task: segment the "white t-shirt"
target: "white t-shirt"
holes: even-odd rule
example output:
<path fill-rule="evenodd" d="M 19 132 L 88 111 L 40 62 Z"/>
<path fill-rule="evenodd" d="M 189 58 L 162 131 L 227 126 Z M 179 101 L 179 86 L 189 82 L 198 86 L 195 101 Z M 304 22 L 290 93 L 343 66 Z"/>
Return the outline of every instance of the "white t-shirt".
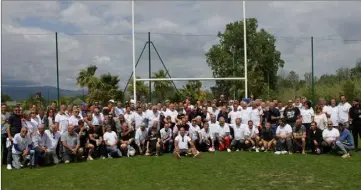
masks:
<path fill-rule="evenodd" d="M 131 111 L 130 113 L 125 113 L 124 115 L 124 119 L 128 122 L 126 123 L 131 123 L 132 121 L 132 117 L 133 113 Z"/>
<path fill-rule="evenodd" d="M 176 123 L 176 117 L 178 116 L 178 112 L 175 110 L 171 111 L 170 109 L 167 109 L 165 113 L 164 111 L 164 116 L 166 117 L 170 116 L 171 117 L 171 121 L 172 123 Z"/>
<path fill-rule="evenodd" d="M 78 121 L 81 120 L 81 117 L 77 117 L 73 115 L 69 118 L 69 125 L 78 126 Z"/>
<path fill-rule="evenodd" d="M 218 133 L 219 123 L 217 120 L 215 123 L 210 122 L 212 121 L 207 122 L 209 123 L 209 127 L 210 131 L 213 136 L 217 133 Z"/>
<path fill-rule="evenodd" d="M 230 129 L 227 123 L 226 122 L 223 126 L 219 125 L 218 131 L 218 135 L 221 137 L 225 137 L 227 132 L 229 134 L 230 133 Z"/>
<path fill-rule="evenodd" d="M 141 130 L 141 128 L 139 128 L 136 130 L 135 139 L 136 140 L 140 142 L 144 140 L 148 137 L 148 130 L 144 129 L 144 131 Z"/>
<path fill-rule="evenodd" d="M 314 113 L 313 109 L 307 109 L 303 108 L 300 110 L 302 118 L 302 123 L 311 123 L 312 121 L 312 116 L 313 118 L 315 114 Z"/>
<path fill-rule="evenodd" d="M 349 120 L 349 110 L 351 107 L 351 106 L 347 101 L 346 103 L 342 104 L 344 103 L 339 103 L 338 108 L 339 106 L 339 121 L 342 123 L 348 122 Z"/>
<path fill-rule="evenodd" d="M 201 134 L 203 140 L 211 138 L 209 139 L 213 139 L 213 136 L 209 128 L 208 127 L 208 131 L 207 132 L 204 128 L 200 130 L 200 134 Z"/>
<path fill-rule="evenodd" d="M 164 140 L 168 138 L 171 138 L 172 136 L 172 129 L 168 128 L 167 132 L 165 129 L 166 128 L 162 128 L 160 131 L 161 139 Z"/>
<path fill-rule="evenodd" d="M 160 112 L 157 111 L 155 114 L 152 110 L 148 110 L 146 113 L 146 118 L 147 118 L 149 122 L 148 123 L 148 128 L 151 128 L 153 126 L 153 122 L 156 121 L 158 121 L 158 125 L 160 125 L 159 118 L 160 120 Z"/>
<path fill-rule="evenodd" d="M 67 131 L 69 123 L 69 118 L 66 114 L 62 114 L 58 113 L 55 117 L 55 122 L 59 124 L 59 130 L 60 134 L 61 134 Z"/>
<path fill-rule="evenodd" d="M 282 136 L 284 135 L 291 134 L 292 134 L 292 128 L 289 124 L 285 124 L 285 126 L 283 126 L 283 127 L 279 125 L 276 130 L 276 134 L 278 134 Z"/>
<path fill-rule="evenodd" d="M 245 133 L 247 125 L 243 124 L 242 124 L 239 126 L 238 126 L 234 124 L 235 125 L 231 124 L 233 125 L 229 125 L 233 128 L 234 132 L 234 139 L 237 140 L 244 140 L 245 138 Z"/>
<path fill-rule="evenodd" d="M 22 127 L 26 127 L 28 130 L 28 135 L 32 134 L 38 130 L 38 125 L 37 127 L 36 123 L 26 120 L 22 121 Z"/>
<path fill-rule="evenodd" d="M 251 114 L 252 108 L 250 107 L 248 107 L 245 109 L 242 108 L 239 112 L 240 112 L 241 123 L 244 124 L 248 124 L 248 122 L 251 118 Z"/>
<path fill-rule="evenodd" d="M 178 143 L 178 147 L 180 150 L 184 149 L 188 149 L 189 147 L 188 148 L 188 143 L 191 142 L 191 138 L 188 136 L 184 135 L 183 137 L 180 135 L 178 135 L 175 139 L 175 141 L 179 142 Z"/>
<path fill-rule="evenodd" d="M 340 134 L 338 129 L 334 128 L 332 128 L 332 130 L 327 129 L 323 130 L 322 136 L 325 141 L 328 141 L 332 140 L 333 141 L 337 139 L 338 137 L 339 139 Z"/>
<path fill-rule="evenodd" d="M 19 133 L 15 135 L 13 139 L 13 144 L 14 144 L 12 148 L 12 153 L 15 154 L 22 154 L 22 152 L 16 150 L 14 146 L 16 144 L 22 151 L 26 149 L 28 146 L 32 144 L 32 140 L 29 136 L 25 136 L 23 139 L 20 134 L 21 133 Z"/>
<path fill-rule="evenodd" d="M 192 139 L 194 136 L 197 136 L 199 131 L 201 130 L 199 126 L 198 125 L 194 126 L 192 124 L 188 125 L 190 126 L 189 129 L 189 134 Z"/>
<path fill-rule="evenodd" d="M 103 136 L 104 141 L 108 141 L 106 142 L 111 145 L 115 145 L 116 144 L 118 140 L 117 135 L 114 131 L 110 131 L 112 132 L 105 132 Z"/>
<path fill-rule="evenodd" d="M 50 139 L 51 143 L 51 146 L 47 148 L 49 148 L 49 150 L 55 151 L 57 147 L 59 140 L 61 137 L 60 133 L 58 131 L 54 133 L 53 133 L 49 130 L 45 130 L 45 134 L 47 134 Z"/>
<path fill-rule="evenodd" d="M 98 115 L 93 114 L 92 125 L 101 125 L 103 123 L 104 119 L 104 115 L 102 113 L 98 113 L 100 114 Z"/>
<path fill-rule="evenodd" d="M 136 112 L 134 112 L 132 116 L 132 120 L 136 121 L 135 122 L 135 128 L 136 130 L 140 128 L 140 126 L 144 121 L 144 120 L 146 117 L 144 113 L 140 114 Z"/>
<path fill-rule="evenodd" d="M 333 123 L 333 126 L 338 126 L 339 122 L 339 107 L 337 106 L 332 107 L 331 105 L 330 110 L 330 119 Z"/>
<path fill-rule="evenodd" d="M 263 110 L 260 108 L 254 108 L 256 109 L 252 109 L 250 113 L 250 118 L 253 122 L 254 125 L 259 126 L 261 121 L 261 117 L 263 114 Z"/>
<path fill-rule="evenodd" d="M 256 137 L 259 133 L 258 127 L 257 129 L 254 125 L 250 130 L 249 126 L 248 126 L 246 127 L 245 128 L 245 133 L 244 131 L 245 136 L 252 138 Z"/>
<path fill-rule="evenodd" d="M 322 130 L 324 130 L 327 126 L 327 117 L 325 113 L 321 113 L 323 114 L 315 115 L 314 120 L 317 124 L 317 127 Z"/>
<path fill-rule="evenodd" d="M 31 122 L 32 122 L 35 127 L 36 125 L 36 129 L 40 127 L 41 121 L 38 117 L 34 117 L 36 118 L 31 118 Z"/>
<path fill-rule="evenodd" d="M 230 112 L 229 111 L 228 118 L 230 118 L 231 122 L 229 123 L 234 124 L 235 124 L 237 118 L 240 118 L 240 112 L 236 110 L 234 110 Z"/>

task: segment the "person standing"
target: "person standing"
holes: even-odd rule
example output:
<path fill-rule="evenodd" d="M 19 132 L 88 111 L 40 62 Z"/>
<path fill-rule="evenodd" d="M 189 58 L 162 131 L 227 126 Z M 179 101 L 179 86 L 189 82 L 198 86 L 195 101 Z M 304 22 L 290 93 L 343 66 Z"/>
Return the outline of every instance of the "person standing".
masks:
<path fill-rule="evenodd" d="M 14 112 L 9 118 L 8 120 L 7 127 L 7 133 L 9 145 L 8 147 L 7 162 L 7 169 L 10 170 L 12 169 L 12 164 L 11 166 L 12 160 L 12 152 L 13 138 L 16 134 L 20 133 L 22 127 L 21 114 L 20 107 L 15 107 Z"/>
<path fill-rule="evenodd" d="M 358 140 L 359 136 L 361 139 L 361 109 L 358 98 L 353 101 L 353 105 L 350 109 L 349 112 L 351 127 L 353 137 L 355 145 L 356 151 L 359 151 L 358 144 Z"/>

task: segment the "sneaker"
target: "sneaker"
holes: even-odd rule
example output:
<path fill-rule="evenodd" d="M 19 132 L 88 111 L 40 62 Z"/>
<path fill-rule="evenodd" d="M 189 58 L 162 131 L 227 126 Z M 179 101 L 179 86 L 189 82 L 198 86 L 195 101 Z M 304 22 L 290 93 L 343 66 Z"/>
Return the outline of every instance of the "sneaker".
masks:
<path fill-rule="evenodd" d="M 347 154 L 342 155 L 342 158 L 347 158 L 351 157 L 349 153 L 345 153 Z"/>
<path fill-rule="evenodd" d="M 267 148 L 264 152 L 268 152 Z"/>
<path fill-rule="evenodd" d="M 229 149 L 227 149 L 227 152 L 231 152 L 231 150 Z"/>
<path fill-rule="evenodd" d="M 88 156 L 87 160 L 92 160 L 94 159 L 90 156 Z"/>
<path fill-rule="evenodd" d="M 307 153 L 304 151 L 302 151 L 302 154 L 305 155 Z"/>
<path fill-rule="evenodd" d="M 7 164 L 7 169 L 9 170 L 13 169 L 12 168 L 11 164 Z"/>
<path fill-rule="evenodd" d="M 278 151 L 274 152 L 274 154 L 279 155 L 281 154 L 281 151 Z"/>
<path fill-rule="evenodd" d="M 70 162 L 71 161 L 67 160 L 63 163 L 67 164 L 70 163 Z"/>
<path fill-rule="evenodd" d="M 252 150 L 255 150 L 257 148 L 254 146 L 253 145 Z"/>
<path fill-rule="evenodd" d="M 239 152 L 239 149 L 236 149 L 236 152 Z"/>
<path fill-rule="evenodd" d="M 256 150 L 257 154 L 259 151 L 259 149 L 257 147 Z"/>
<path fill-rule="evenodd" d="M 197 152 L 193 157 L 195 158 L 199 156 L 200 154 L 200 152 L 198 150 Z"/>
<path fill-rule="evenodd" d="M 102 159 L 104 159 L 102 160 L 106 159 L 103 155 L 101 158 Z"/>
<path fill-rule="evenodd" d="M 261 151 L 264 151 L 266 149 L 263 147 L 261 147 Z"/>
<path fill-rule="evenodd" d="M 287 154 L 287 151 L 281 151 L 281 154 Z"/>
<path fill-rule="evenodd" d="M 294 154 L 290 151 L 287 153 L 290 155 Z"/>

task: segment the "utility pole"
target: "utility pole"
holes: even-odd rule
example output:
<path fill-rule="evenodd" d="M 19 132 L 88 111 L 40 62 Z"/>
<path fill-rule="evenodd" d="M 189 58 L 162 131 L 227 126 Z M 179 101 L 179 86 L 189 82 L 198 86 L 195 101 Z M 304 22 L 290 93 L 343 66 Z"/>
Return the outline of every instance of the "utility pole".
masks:
<path fill-rule="evenodd" d="M 56 63 L 57 79 L 57 98 L 58 100 L 57 105 L 58 109 L 60 109 L 60 95 L 59 80 L 59 72 L 58 57 L 58 36 L 57 32 L 55 32 L 55 36 L 56 48 Z"/>
<path fill-rule="evenodd" d="M 148 45 L 149 61 L 149 80 L 152 76 L 151 75 L 151 53 L 150 38 L 150 32 L 148 32 Z M 149 81 L 149 102 L 152 102 L 152 94 L 151 81 Z"/>
<path fill-rule="evenodd" d="M 314 106 L 315 102 L 315 96 L 314 81 L 314 57 L 313 42 L 313 35 L 311 38 L 311 59 L 312 75 L 312 103 Z"/>

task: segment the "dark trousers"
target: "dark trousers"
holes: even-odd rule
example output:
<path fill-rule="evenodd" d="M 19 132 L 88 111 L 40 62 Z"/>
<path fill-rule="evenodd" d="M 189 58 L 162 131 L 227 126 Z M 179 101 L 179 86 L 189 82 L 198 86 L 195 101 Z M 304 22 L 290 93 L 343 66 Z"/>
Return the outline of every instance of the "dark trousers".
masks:
<path fill-rule="evenodd" d="M 304 127 L 305 125 L 306 131 L 306 150 L 311 150 L 311 143 L 310 136 L 311 130 L 310 132 L 311 123 L 303 123 Z"/>
<path fill-rule="evenodd" d="M 38 147 L 36 147 L 34 148 L 35 152 L 35 163 L 36 165 L 40 165 L 41 162 L 44 161 L 45 155 L 45 151 L 44 151 Z"/>
<path fill-rule="evenodd" d="M 5 165 L 7 164 L 7 157 L 8 151 L 6 147 L 6 137 L 7 139 L 6 135 L 2 135 L 1 138 L 1 150 L 2 160 L 2 164 Z"/>
<path fill-rule="evenodd" d="M 361 124 L 357 123 L 353 123 L 352 126 L 352 133 L 355 146 L 356 149 L 358 149 L 358 138 L 361 138 Z"/>
<path fill-rule="evenodd" d="M 285 146 L 286 144 L 287 151 L 294 151 L 292 150 L 293 146 L 292 139 L 288 138 L 284 139 L 277 139 L 276 144 L 276 150 L 279 151 L 283 151 L 285 150 Z"/>

